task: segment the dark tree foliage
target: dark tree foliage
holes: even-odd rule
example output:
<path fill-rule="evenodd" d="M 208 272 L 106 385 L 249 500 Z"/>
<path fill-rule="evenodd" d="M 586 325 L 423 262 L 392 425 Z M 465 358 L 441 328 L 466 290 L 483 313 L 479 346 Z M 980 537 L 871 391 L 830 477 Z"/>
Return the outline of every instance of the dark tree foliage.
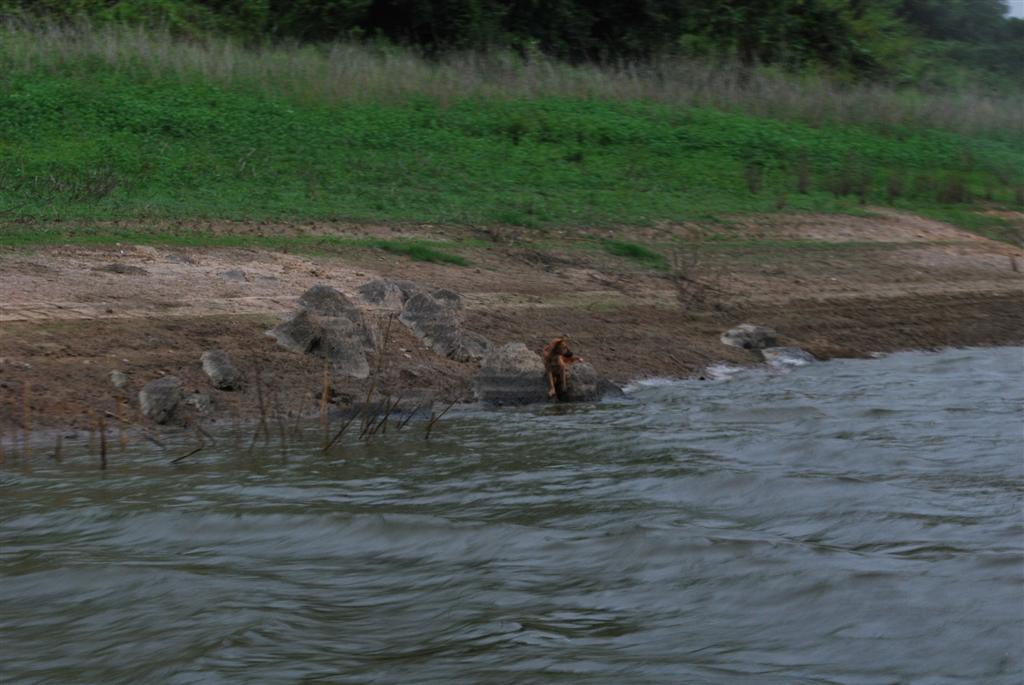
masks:
<path fill-rule="evenodd" d="M 1020 21 L 1007 19 L 1004 0 L 0 0 L 0 14 L 26 14 L 66 20 L 85 14 L 95 19 L 162 25 L 182 34 L 227 33 L 247 40 L 292 39 L 307 41 L 378 39 L 415 46 L 432 55 L 454 50 L 514 49 L 526 56 L 539 52 L 572 62 L 638 60 L 679 53 L 737 60 L 746 65 L 773 64 L 796 70 L 818 66 L 864 78 L 899 74 L 903 68 L 898 50 L 918 50 L 913 59 L 908 55 L 902 61 L 911 64 L 938 53 L 947 61 L 1014 79 L 1023 53 Z"/>

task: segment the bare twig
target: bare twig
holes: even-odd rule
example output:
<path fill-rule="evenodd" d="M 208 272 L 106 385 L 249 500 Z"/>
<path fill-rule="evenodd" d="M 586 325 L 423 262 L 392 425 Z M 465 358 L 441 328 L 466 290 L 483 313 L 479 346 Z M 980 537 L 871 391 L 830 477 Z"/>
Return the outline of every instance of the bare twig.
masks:
<path fill-rule="evenodd" d="M 126 438 L 123 405 L 123 399 L 118 395 L 116 402 L 118 426 L 119 428 L 119 445 L 122 452 L 125 450 L 127 442 Z"/>
<path fill-rule="evenodd" d="M 425 432 L 425 440 L 429 440 L 433 428 L 436 423 L 453 407 L 457 400 L 453 400 L 440 414 L 432 417 L 427 426 Z"/>
<path fill-rule="evenodd" d="M 373 436 L 379 431 L 383 434 L 386 430 L 386 425 L 387 421 L 394 410 L 404 398 L 400 396 L 394 402 L 390 404 L 385 411 L 383 416 L 369 432 L 369 436 Z"/>
<path fill-rule="evenodd" d="M 397 422 L 396 429 L 397 431 L 401 431 L 412 419 L 422 407 L 422 403 L 418 403 L 412 410 L 405 418 Z"/>
<path fill-rule="evenodd" d="M 101 414 L 98 420 L 98 425 L 100 445 L 100 466 L 101 470 L 105 470 L 107 466 L 107 451 L 105 427 L 105 416 Z"/>
<path fill-rule="evenodd" d="M 192 456 L 196 454 L 205 448 L 205 444 L 196 447 L 190 451 L 185 454 L 178 457 L 174 459 L 169 463 L 176 464 L 187 458 Z"/>
<path fill-rule="evenodd" d="M 394 312 L 388 315 L 387 323 L 382 341 L 377 353 L 377 364 L 364 402 L 368 405 L 377 386 L 383 370 L 383 365 L 385 360 L 387 347 L 389 342 L 392 325 L 395 317 Z M 364 424 L 363 433 L 365 433 L 369 424 Z M 372 418 L 376 419 L 376 415 Z"/>
<path fill-rule="evenodd" d="M 31 432 L 30 425 L 30 407 L 29 402 L 31 385 L 29 381 L 25 381 L 23 388 L 23 437 L 24 441 L 23 448 L 23 458 L 27 461 L 30 456 L 30 436 Z"/>
<path fill-rule="evenodd" d="M 339 430 L 323 449 L 322 451 L 325 455 L 330 449 L 343 435 L 351 424 L 359 417 L 361 412 L 355 412 L 342 426 Z"/>

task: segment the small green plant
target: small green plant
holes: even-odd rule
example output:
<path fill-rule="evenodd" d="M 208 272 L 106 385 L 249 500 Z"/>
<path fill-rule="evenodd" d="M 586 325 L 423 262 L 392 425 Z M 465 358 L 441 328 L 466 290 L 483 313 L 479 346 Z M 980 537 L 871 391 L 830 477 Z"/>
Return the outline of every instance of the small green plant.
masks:
<path fill-rule="evenodd" d="M 668 269 L 668 263 L 664 256 L 642 245 L 620 240 L 603 240 L 601 244 L 602 249 L 609 254 L 630 259 L 658 269 Z"/>
<path fill-rule="evenodd" d="M 468 266 L 471 262 L 460 256 L 442 251 L 422 241 L 406 241 L 379 239 L 370 239 L 360 242 L 368 247 L 385 251 L 392 254 L 402 255 L 414 261 L 428 262 L 446 264 L 453 264 L 459 266 Z"/>

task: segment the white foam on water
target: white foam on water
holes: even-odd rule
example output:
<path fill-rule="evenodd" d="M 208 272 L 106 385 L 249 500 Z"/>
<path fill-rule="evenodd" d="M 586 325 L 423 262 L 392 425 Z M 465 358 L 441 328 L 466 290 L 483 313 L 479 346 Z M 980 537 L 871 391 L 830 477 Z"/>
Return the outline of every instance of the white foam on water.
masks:
<path fill-rule="evenodd" d="M 721 363 L 709 366 L 705 371 L 704 375 L 711 380 L 731 380 L 736 374 L 748 370 L 743 367 Z"/>
<path fill-rule="evenodd" d="M 682 379 L 677 378 L 659 377 L 653 377 L 633 381 L 627 384 L 623 387 L 623 391 L 628 394 L 638 391 L 645 388 L 670 386 L 682 382 Z"/>

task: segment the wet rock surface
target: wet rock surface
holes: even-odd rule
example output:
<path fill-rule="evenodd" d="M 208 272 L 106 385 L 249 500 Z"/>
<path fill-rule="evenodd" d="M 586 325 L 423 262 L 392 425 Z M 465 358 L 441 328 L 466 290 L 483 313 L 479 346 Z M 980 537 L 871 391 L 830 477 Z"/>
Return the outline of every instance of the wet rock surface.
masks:
<path fill-rule="evenodd" d="M 594 369 L 589 363 L 581 362 L 569 365 L 566 374 L 566 389 L 558 399 L 569 402 L 586 402 L 599 400 L 601 396 L 598 377 Z"/>
<path fill-rule="evenodd" d="M 765 326 L 743 323 L 722 334 L 720 338 L 721 342 L 729 346 L 752 350 L 758 350 L 778 346 L 778 334 L 772 329 Z"/>
<path fill-rule="evenodd" d="M 770 364 L 777 367 L 794 366 L 803 366 L 817 361 L 817 358 L 809 352 L 798 347 L 783 346 L 779 347 L 771 347 L 760 350 L 763 359 Z"/>
<path fill-rule="evenodd" d="M 484 357 L 475 384 L 477 397 L 484 402 L 500 405 L 524 404 L 547 401 L 547 388 L 543 361 L 540 355 L 530 350 L 525 344 L 514 342 L 493 349 Z"/>
<path fill-rule="evenodd" d="M 140 410 L 144 416 L 159 424 L 167 423 L 176 417 L 177 411 L 182 399 L 182 383 L 177 377 L 167 376 L 162 378 L 151 381 L 145 385 L 139 393 L 139 402 Z"/>

